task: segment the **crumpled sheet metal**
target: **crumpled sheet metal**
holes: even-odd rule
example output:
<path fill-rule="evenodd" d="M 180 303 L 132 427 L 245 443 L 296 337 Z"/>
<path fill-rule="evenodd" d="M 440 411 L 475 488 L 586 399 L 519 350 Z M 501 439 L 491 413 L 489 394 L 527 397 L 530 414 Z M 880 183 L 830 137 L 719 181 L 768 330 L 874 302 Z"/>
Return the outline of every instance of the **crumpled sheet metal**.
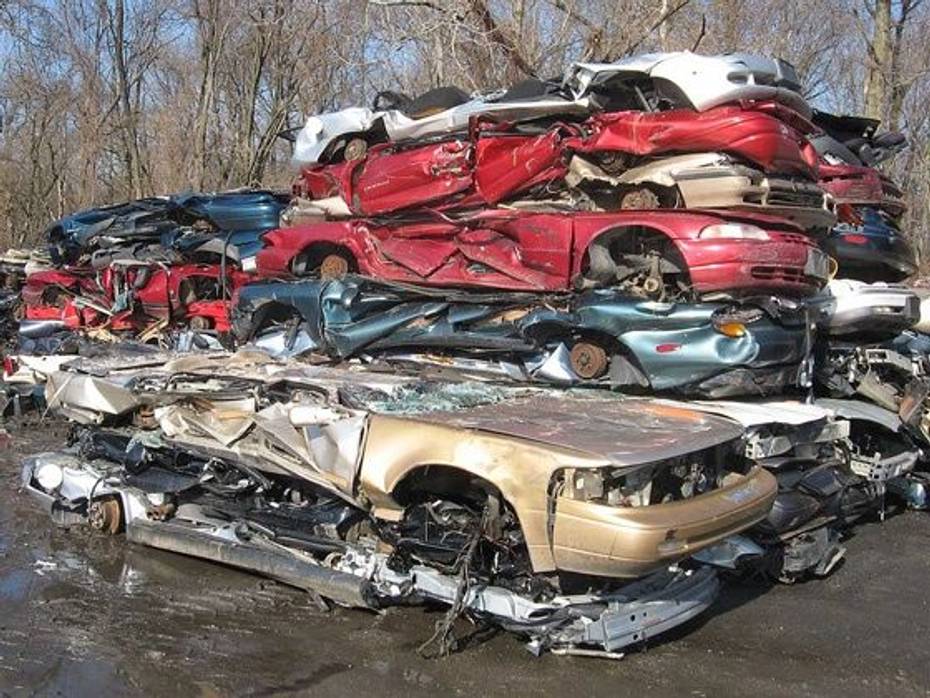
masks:
<path fill-rule="evenodd" d="M 106 379 L 88 375 L 64 371 L 55 371 L 48 375 L 46 383 L 46 399 L 49 409 L 57 411 L 81 424 L 100 424 L 109 416 L 116 416 L 125 414 L 139 408 L 143 403 L 130 388 L 111 377 Z"/>
<path fill-rule="evenodd" d="M 309 479 L 330 489 L 335 487 L 343 494 L 352 493 L 366 420 L 365 415 L 325 404 L 275 402 L 261 409 L 252 397 L 228 400 L 212 400 L 206 397 L 192 395 L 191 399 L 181 399 L 173 404 L 156 408 L 155 417 L 166 437 L 178 443 L 202 446 L 274 465 L 273 469 Z"/>
<path fill-rule="evenodd" d="M 783 119 L 778 106 L 770 103 L 761 103 L 745 107 L 741 105 L 719 106 L 705 112 L 695 113 L 689 110 L 674 110 L 654 113 L 627 111 L 601 114 L 591 117 L 586 124 L 591 130 L 590 135 L 565 140 L 565 146 L 577 152 L 624 152 L 642 156 L 680 152 L 685 143 L 689 152 L 724 152 L 747 160 L 761 167 L 764 171 L 796 175 L 815 180 L 818 157 L 812 145 Z"/>
<path fill-rule="evenodd" d="M 255 412 L 255 398 L 243 398 L 238 400 L 207 402 L 198 400 L 198 407 L 179 403 L 156 408 L 154 412 L 155 417 L 166 436 L 172 437 L 187 433 L 209 436 L 225 446 L 229 445 L 242 438 L 252 425 Z"/>
<path fill-rule="evenodd" d="M 666 97 L 684 98 L 676 106 L 703 111 L 722 104 L 748 100 L 774 100 L 785 104 L 806 117 L 810 117 L 811 109 L 804 98 L 795 68 L 784 61 L 747 53 L 732 53 L 710 56 L 696 54 L 688 51 L 650 53 L 630 56 L 611 63 L 597 63 L 581 62 L 571 64 L 565 73 L 563 84 L 575 98 L 588 94 L 592 88 L 619 78 L 640 81 L 648 77 L 660 84 L 665 83 L 675 86 Z"/>
<path fill-rule="evenodd" d="M 10 384 L 43 385 L 51 373 L 61 370 L 62 366 L 73 360 L 74 356 L 66 355 L 29 355 L 19 354 L 11 357 L 18 368 L 14 373 L 3 376 L 3 381 Z"/>
<path fill-rule="evenodd" d="M 773 394 L 788 386 L 797 386 L 805 376 L 802 366 L 810 352 L 810 337 L 805 324 L 790 317 L 804 318 L 800 309 L 775 311 L 762 306 L 746 305 L 763 313 L 737 337 L 721 334 L 715 320 L 727 308 L 717 303 L 654 303 L 611 290 L 590 291 L 570 301 L 555 295 L 545 298 L 508 297 L 495 294 L 439 300 L 436 292 L 349 276 L 340 280 L 258 284 L 241 294 L 235 310 L 237 333 L 245 339 L 261 330 L 256 343 L 283 357 L 312 352 L 321 359 L 374 358 L 417 364 L 444 363 L 471 373 L 570 384 L 580 380 L 571 369 L 566 341 L 578 336 L 609 337 L 619 345 L 621 356 L 612 362 L 617 371 L 631 364 L 638 385 L 711 397 Z M 294 313 L 300 325 L 263 325 L 269 311 Z M 628 385 L 622 374 L 612 373 L 610 379 L 614 385 Z M 624 364 L 624 351 L 634 359 Z"/>

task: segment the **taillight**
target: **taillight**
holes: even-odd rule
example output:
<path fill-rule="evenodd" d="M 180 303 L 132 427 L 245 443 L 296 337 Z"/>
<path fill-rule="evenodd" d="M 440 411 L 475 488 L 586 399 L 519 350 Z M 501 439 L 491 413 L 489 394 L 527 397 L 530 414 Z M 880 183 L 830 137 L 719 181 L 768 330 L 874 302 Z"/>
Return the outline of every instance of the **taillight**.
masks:
<path fill-rule="evenodd" d="M 10 376 L 14 374 L 18 371 L 19 367 L 18 363 L 13 357 L 9 356 L 5 356 L 3 359 L 3 368 L 5 376 Z"/>
<path fill-rule="evenodd" d="M 858 245 L 864 245 L 868 243 L 868 238 L 861 234 L 847 234 L 842 236 L 842 240 L 847 243 Z"/>

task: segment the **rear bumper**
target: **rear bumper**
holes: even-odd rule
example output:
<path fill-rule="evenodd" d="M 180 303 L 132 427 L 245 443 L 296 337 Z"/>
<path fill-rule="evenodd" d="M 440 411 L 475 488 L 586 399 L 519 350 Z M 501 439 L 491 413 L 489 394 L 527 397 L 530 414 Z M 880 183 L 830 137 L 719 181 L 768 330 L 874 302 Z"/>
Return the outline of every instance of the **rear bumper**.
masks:
<path fill-rule="evenodd" d="M 828 330 L 830 335 L 844 335 L 862 333 L 884 333 L 894 334 L 908 329 L 920 320 L 920 298 L 911 293 L 880 292 L 855 296 L 854 302 L 845 302 L 841 300 L 832 312 L 827 312 L 826 316 L 819 324 Z"/>
<path fill-rule="evenodd" d="M 880 281 L 898 282 L 916 273 L 917 267 L 915 255 L 909 244 L 901 237 L 891 244 L 887 239 L 879 240 L 868 238 L 864 244 L 855 244 L 846 241 L 843 234 L 831 236 L 824 244 L 825 250 L 837 260 L 841 274 L 847 278 L 858 278 L 868 281 Z"/>
<path fill-rule="evenodd" d="M 662 566 L 689 556 L 700 550 L 748 528 L 766 517 L 777 494 L 776 478 L 760 467 L 755 467 L 750 473 L 731 484 L 693 498 L 669 503 L 637 507 L 610 506 L 563 497 L 557 499 L 553 540 L 553 551 L 556 567 L 566 571 L 610 577 L 631 578 L 641 576 Z"/>

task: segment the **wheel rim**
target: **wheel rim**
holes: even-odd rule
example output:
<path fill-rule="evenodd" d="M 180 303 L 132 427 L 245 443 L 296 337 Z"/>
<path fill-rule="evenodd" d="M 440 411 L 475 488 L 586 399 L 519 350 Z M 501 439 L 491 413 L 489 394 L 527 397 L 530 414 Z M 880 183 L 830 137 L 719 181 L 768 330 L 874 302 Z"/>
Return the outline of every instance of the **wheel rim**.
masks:
<path fill-rule="evenodd" d="M 320 276 L 324 279 L 337 279 L 341 278 L 347 274 L 349 270 L 349 266 L 348 261 L 342 255 L 336 254 L 330 254 L 324 258 L 320 266 Z"/>
<path fill-rule="evenodd" d="M 350 140 L 345 147 L 344 152 L 344 159 L 347 161 L 352 161 L 364 158 L 367 152 L 367 143 L 362 139 L 356 138 Z"/>
<path fill-rule="evenodd" d="M 650 189 L 646 188 L 638 188 L 627 192 L 622 195 L 620 203 L 620 208 L 625 210 L 644 209 L 656 209 L 661 207 L 661 203 L 656 193 Z"/>
<path fill-rule="evenodd" d="M 579 342 L 574 345 L 570 353 L 570 361 L 572 369 L 580 378 L 591 379 L 599 377 L 606 372 L 609 362 L 606 351 L 599 346 L 588 342 Z"/>
<path fill-rule="evenodd" d="M 195 316 L 189 319 L 189 325 L 190 329 L 197 331 L 201 331 L 209 329 L 210 325 L 209 319 L 202 316 Z"/>

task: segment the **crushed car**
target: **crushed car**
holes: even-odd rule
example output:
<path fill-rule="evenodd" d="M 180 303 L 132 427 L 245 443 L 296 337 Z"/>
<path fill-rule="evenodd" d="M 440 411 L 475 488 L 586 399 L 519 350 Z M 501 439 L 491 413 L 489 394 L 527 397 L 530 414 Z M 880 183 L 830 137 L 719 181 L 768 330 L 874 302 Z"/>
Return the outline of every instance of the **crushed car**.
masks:
<path fill-rule="evenodd" d="M 718 151 L 657 158 L 614 175 L 598 164 L 580 157 L 570 159 L 566 183 L 570 189 L 582 191 L 600 208 L 609 209 L 666 208 L 747 210 L 785 218 L 812 232 L 829 230 L 836 220 L 833 198 L 806 178 L 771 175 Z"/>
<path fill-rule="evenodd" d="M 23 484 L 61 524 L 85 523 L 107 533 L 125 532 L 129 541 L 256 571 L 345 605 L 366 608 L 431 601 L 524 636 L 531 650 L 616 652 L 676 626 L 708 608 L 718 588 L 714 570 L 686 559 L 763 520 L 775 496 L 775 478 L 743 457 L 742 428 L 727 419 L 652 402 L 531 394 L 462 409 L 412 415 L 375 413 L 345 404 L 332 397 L 365 385 L 358 373 L 315 380 L 291 371 L 249 369 L 242 355 L 226 362 L 180 359 L 157 370 L 80 373 L 80 365 L 48 377 L 49 406 L 93 427 L 78 433 L 69 451 L 36 455 L 24 463 Z M 151 428 L 135 433 L 119 429 L 134 422 Z"/>
<path fill-rule="evenodd" d="M 915 274 L 918 269 L 916 253 L 891 216 L 878 208 L 845 204 L 840 207 L 839 219 L 822 244 L 823 248 L 838 263 L 838 275 L 843 278 L 869 282 L 883 282 L 898 283 Z"/>
<path fill-rule="evenodd" d="M 111 262 L 115 251 L 122 258 L 163 257 L 174 249 L 189 257 L 199 251 L 227 256 L 239 263 L 251 259 L 258 247 L 261 233 L 278 226 L 280 214 L 287 205 L 289 197 L 266 190 L 237 190 L 212 194 L 196 193 L 139 199 L 120 204 L 89 209 L 72 214 L 52 223 L 45 232 L 54 265 L 90 265 L 98 254 L 96 266 L 101 267 Z"/>
<path fill-rule="evenodd" d="M 324 222 L 274 230 L 263 236 L 264 247 L 256 257 L 260 277 L 281 278 L 309 275 L 336 278 L 352 271 L 382 280 L 446 287 L 479 287 L 526 291 L 565 291 L 605 285 L 635 291 L 658 300 L 681 296 L 778 294 L 797 297 L 816 293 L 828 279 L 829 259 L 801 229 L 782 219 L 745 213 L 698 211 L 625 211 L 616 213 L 488 209 L 458 218 L 433 216 L 397 221 L 359 219 Z"/>
<path fill-rule="evenodd" d="M 345 215 L 382 215 L 429 206 L 445 210 L 459 210 L 527 199 L 549 199 L 577 179 L 569 177 L 568 160 L 579 158 L 609 175 L 619 176 L 627 170 L 647 164 L 659 156 L 686 153 L 723 153 L 750 167 L 758 181 L 766 174 L 784 175 L 778 186 L 783 190 L 792 187 L 791 177 L 809 197 L 795 202 L 814 224 L 833 223 L 823 192 L 816 187 L 817 153 L 802 135 L 815 128 L 799 115 L 773 102 L 721 106 L 703 113 L 683 110 L 661 112 L 621 111 L 596 115 L 579 125 L 559 123 L 546 130 L 515 131 L 505 125 L 477 124 L 469 136 L 417 144 L 380 144 L 367 151 L 364 157 L 335 164 L 303 169 L 294 192 L 309 200 L 338 201 Z M 630 188 L 640 192 L 645 188 L 625 186 L 617 197 L 602 196 L 592 202 L 612 211 L 621 207 Z M 726 190 L 725 180 L 704 184 Z M 677 202 L 657 198 L 655 203 L 671 206 Z M 338 210 L 330 205 L 326 212 L 331 216 Z M 756 207 L 766 202 L 756 199 Z"/>
<path fill-rule="evenodd" d="M 895 413 L 861 401 L 821 399 L 813 403 L 777 399 L 771 400 L 672 403 L 734 419 L 746 428 L 746 456 L 768 469 L 778 480 L 778 494 L 767 518 L 744 534 L 766 552 L 755 558 L 742 558 L 742 573 L 752 568 L 785 583 L 829 575 L 846 556 L 843 541 L 857 522 L 867 516 L 884 516 L 888 504 L 886 497 L 896 495 L 906 504 L 919 509 L 925 500 L 909 491 L 918 489 L 924 477 L 913 472 L 923 457 L 919 446 Z"/>
<path fill-rule="evenodd" d="M 252 283 L 237 290 L 231 313 L 234 334 L 240 342 L 252 342 L 279 355 L 309 354 L 338 361 L 356 357 L 400 367 L 423 369 L 438 367 L 476 377 L 533 382 L 602 384 L 633 391 L 668 391 L 710 397 L 730 395 L 767 395 L 808 385 L 813 337 L 805 305 L 784 300 L 761 298 L 739 304 L 659 303 L 612 291 L 592 291 L 573 298 L 519 294 L 472 294 L 377 282 L 356 276 L 339 280 Z"/>
<path fill-rule="evenodd" d="M 811 136 L 811 142 L 820 155 L 820 186 L 834 197 L 837 204 L 848 204 L 854 207 L 869 206 L 879 209 L 888 215 L 896 223 L 905 209 L 902 190 L 889 178 L 874 167 L 889 160 L 907 147 L 906 137 L 896 132 L 877 134 L 879 121 L 863 117 L 841 116 L 815 111 L 812 117 L 813 123 L 822 131 Z"/>
<path fill-rule="evenodd" d="M 412 99 L 393 92 L 380 92 L 372 108 L 354 107 L 340 111 L 310 116 L 294 137 L 293 163 L 303 167 L 362 158 L 371 146 L 388 141 L 401 142 L 465 132 L 475 118 L 518 124 L 560 118 L 578 120 L 595 111 L 688 109 L 700 112 L 729 103 L 745 101 L 776 101 L 808 117 L 811 113 L 802 93 L 796 70 L 786 61 L 742 53 L 706 57 L 688 52 L 648 54 L 621 59 L 613 63 L 578 63 L 570 65 L 562 82 L 529 80 L 508 89 L 471 96 L 456 87 L 439 87 Z"/>
<path fill-rule="evenodd" d="M 867 283 L 852 279 L 834 279 L 829 282 L 821 293 L 807 300 L 816 309 L 817 321 L 822 332 L 827 336 L 866 339 L 890 339 L 915 325 L 920 319 L 921 300 L 914 291 L 904 286 L 881 282 Z"/>
<path fill-rule="evenodd" d="M 228 299 L 239 285 L 246 281 L 247 275 L 238 269 L 215 264 L 166 264 L 125 260 L 113 262 L 102 270 L 84 269 L 50 270 L 29 275 L 23 290 L 24 318 L 31 321 L 57 321 L 67 329 L 106 327 L 114 331 L 144 331 L 154 324 L 190 326 L 200 330 L 211 329 L 228 332 Z"/>

